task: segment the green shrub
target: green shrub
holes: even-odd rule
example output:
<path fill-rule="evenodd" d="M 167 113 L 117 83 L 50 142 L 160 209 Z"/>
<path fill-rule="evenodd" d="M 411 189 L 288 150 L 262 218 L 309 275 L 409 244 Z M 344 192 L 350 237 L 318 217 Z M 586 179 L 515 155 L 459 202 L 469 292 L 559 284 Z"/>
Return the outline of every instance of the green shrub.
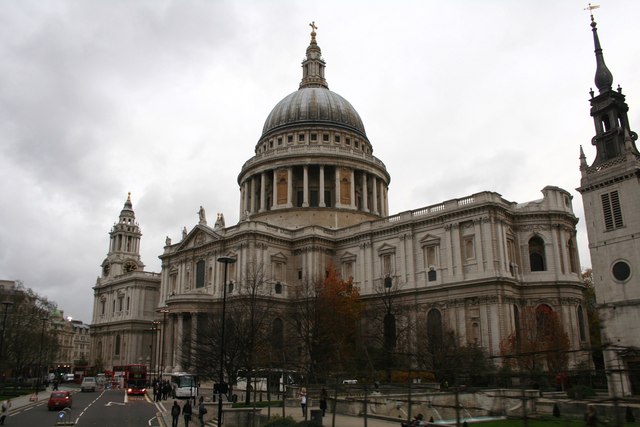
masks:
<path fill-rule="evenodd" d="M 567 393 L 568 396 L 573 399 L 581 399 L 595 396 L 594 390 L 590 387 L 583 385 L 574 385 Z"/>
<path fill-rule="evenodd" d="M 292 417 L 288 417 L 284 418 L 277 416 L 276 416 L 272 418 L 262 427 L 295 427 L 297 426 L 296 422 Z"/>

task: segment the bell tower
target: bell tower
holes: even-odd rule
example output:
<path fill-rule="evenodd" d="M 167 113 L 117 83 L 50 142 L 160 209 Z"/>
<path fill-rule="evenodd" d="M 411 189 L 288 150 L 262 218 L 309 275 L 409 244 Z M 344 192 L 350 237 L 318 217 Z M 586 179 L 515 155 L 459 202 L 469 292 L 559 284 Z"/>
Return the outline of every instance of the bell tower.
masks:
<path fill-rule="evenodd" d="M 581 146 L 580 151 L 581 184 L 578 189 L 583 199 L 595 289 L 601 323 L 602 340 L 610 394 L 617 397 L 640 393 L 640 297 L 640 154 L 636 147 L 637 134 L 631 130 L 627 115 L 628 109 L 621 87 L 613 88 L 613 76 L 605 63 L 595 21 L 591 14 L 591 26 L 594 40 L 596 64 L 595 84 L 598 90 L 597 96 L 591 89 L 590 113 L 594 120 L 595 134 L 590 143 L 595 147 L 595 158 L 590 166 Z"/>
<path fill-rule="evenodd" d="M 103 277 L 114 276 L 135 271 L 144 269 L 144 265 L 141 261 L 140 254 L 140 243 L 142 234 L 139 225 L 136 221 L 131 200 L 131 193 L 128 193 L 127 199 L 119 216 L 118 222 L 116 222 L 110 232 L 110 241 L 107 257 L 102 264 L 102 273 Z"/>

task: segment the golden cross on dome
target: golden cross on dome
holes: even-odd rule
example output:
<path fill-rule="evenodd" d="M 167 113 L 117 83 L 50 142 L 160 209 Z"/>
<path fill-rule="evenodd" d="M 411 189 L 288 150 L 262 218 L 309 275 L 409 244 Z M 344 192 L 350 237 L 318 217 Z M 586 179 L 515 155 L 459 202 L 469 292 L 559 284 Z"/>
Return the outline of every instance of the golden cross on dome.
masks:
<path fill-rule="evenodd" d="M 318 28 L 315 24 L 315 21 L 311 21 L 313 22 L 308 25 L 312 28 L 311 36 L 312 40 L 310 41 L 315 42 L 315 38 L 316 34 L 315 30 Z"/>

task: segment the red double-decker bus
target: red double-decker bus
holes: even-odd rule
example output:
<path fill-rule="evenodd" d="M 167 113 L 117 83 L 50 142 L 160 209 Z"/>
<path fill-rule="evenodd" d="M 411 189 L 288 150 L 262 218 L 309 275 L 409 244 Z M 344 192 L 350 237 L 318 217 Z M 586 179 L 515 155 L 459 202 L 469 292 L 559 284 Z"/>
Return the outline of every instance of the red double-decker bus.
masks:
<path fill-rule="evenodd" d="M 121 376 L 128 395 L 145 395 L 147 385 L 148 384 L 147 377 L 147 370 L 146 365 L 140 364 L 131 364 L 129 365 L 114 366 L 114 376 Z"/>

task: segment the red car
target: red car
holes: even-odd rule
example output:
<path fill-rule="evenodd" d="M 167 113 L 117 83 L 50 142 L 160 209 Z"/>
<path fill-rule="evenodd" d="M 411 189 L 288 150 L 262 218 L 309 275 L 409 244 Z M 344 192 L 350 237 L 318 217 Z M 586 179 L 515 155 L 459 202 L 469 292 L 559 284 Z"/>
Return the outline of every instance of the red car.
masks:
<path fill-rule="evenodd" d="M 48 403 L 48 409 L 49 411 L 53 410 L 57 410 L 67 408 L 72 408 L 72 399 L 70 391 L 53 391 L 50 396 Z"/>

